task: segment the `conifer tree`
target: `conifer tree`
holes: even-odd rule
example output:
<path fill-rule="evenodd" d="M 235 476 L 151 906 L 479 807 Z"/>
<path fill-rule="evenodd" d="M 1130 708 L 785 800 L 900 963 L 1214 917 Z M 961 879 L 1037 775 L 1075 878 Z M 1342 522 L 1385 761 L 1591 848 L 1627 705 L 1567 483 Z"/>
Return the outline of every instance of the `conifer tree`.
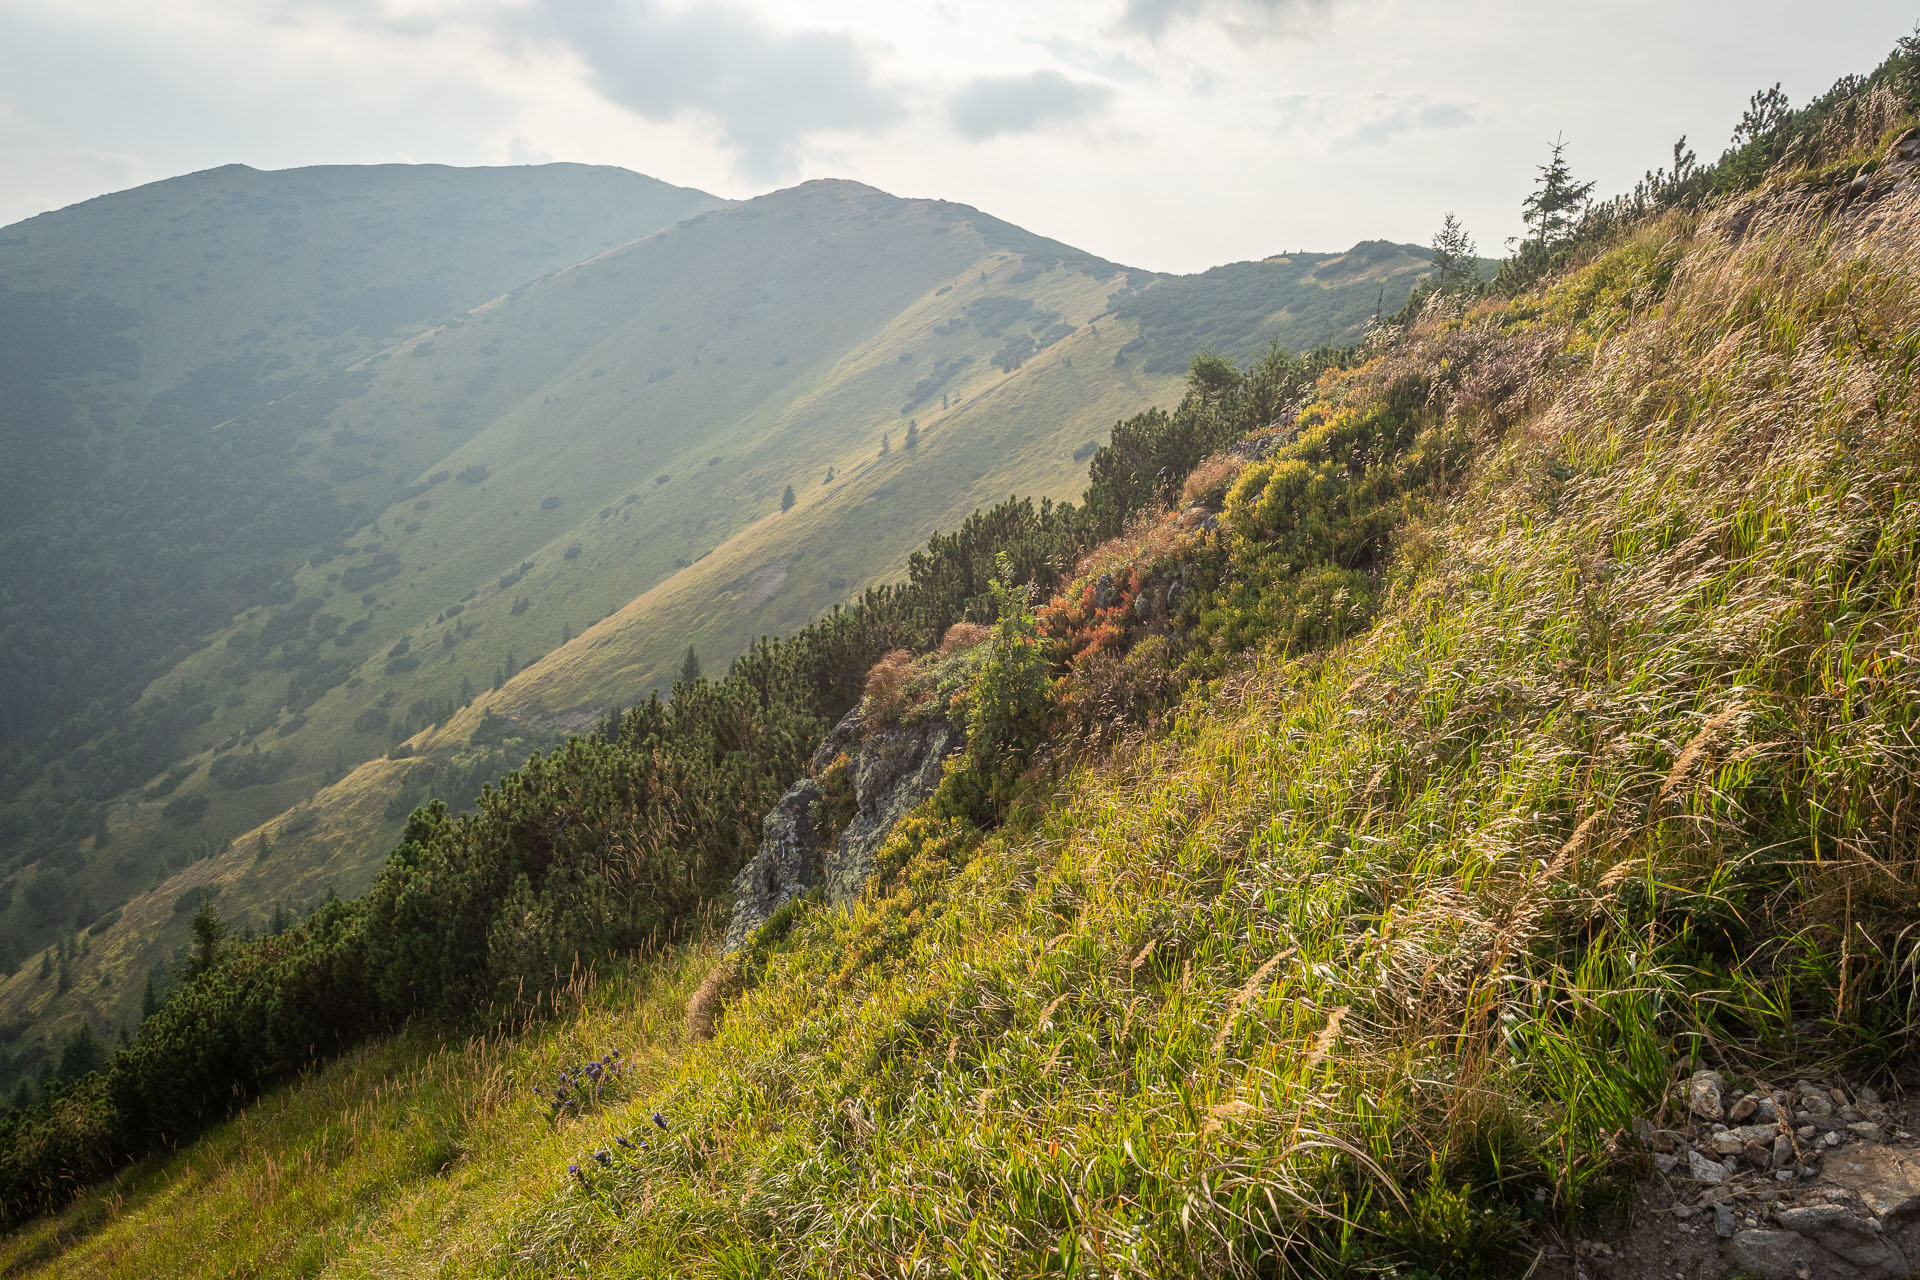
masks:
<path fill-rule="evenodd" d="M 203 900 L 195 912 L 191 922 L 192 946 L 188 968 L 190 975 L 202 974 L 212 970 L 219 961 L 227 929 L 210 900 Z"/>
<path fill-rule="evenodd" d="M 1467 288 L 1478 282 L 1477 246 L 1451 210 L 1445 214 L 1442 226 L 1432 237 L 1434 284 L 1443 289 Z"/>
<path fill-rule="evenodd" d="M 1536 189 L 1523 203 L 1523 220 L 1532 231 L 1534 241 L 1546 248 L 1556 247 L 1569 240 L 1585 211 L 1595 185 L 1593 181 L 1578 183 L 1573 180 L 1571 169 L 1565 157 L 1566 142 L 1562 136 L 1556 136 L 1548 163 L 1538 167 Z"/>
<path fill-rule="evenodd" d="M 890 438 L 890 432 L 883 432 L 883 438 L 879 453 L 883 457 L 887 456 L 891 451 Z"/>
<path fill-rule="evenodd" d="M 61 1079 L 73 1080 L 104 1067 L 106 1055 L 90 1024 L 85 1021 L 70 1035 L 62 1047 L 57 1074 Z"/>
<path fill-rule="evenodd" d="M 796 496 L 792 485 L 788 484 L 784 489 L 781 499 L 781 509 L 783 513 L 790 511 L 796 503 Z"/>
<path fill-rule="evenodd" d="M 700 680 L 702 675 L 702 669 L 694 647 L 689 644 L 676 678 L 676 683 L 690 685 Z"/>
<path fill-rule="evenodd" d="M 910 450 L 917 448 L 919 434 L 916 419 L 910 421 L 904 440 L 904 447 Z"/>

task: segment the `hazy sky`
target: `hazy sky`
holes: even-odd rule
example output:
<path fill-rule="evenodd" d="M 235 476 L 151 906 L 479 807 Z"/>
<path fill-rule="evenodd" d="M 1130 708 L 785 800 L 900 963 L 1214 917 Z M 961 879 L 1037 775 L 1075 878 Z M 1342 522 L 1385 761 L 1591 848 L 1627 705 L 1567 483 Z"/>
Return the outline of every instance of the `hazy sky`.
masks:
<path fill-rule="evenodd" d="M 1519 230 L 1517 209 L 1552 138 L 1564 131 L 1577 175 L 1615 192 L 1664 159 L 1682 131 L 1705 159 L 1718 155 L 1752 90 L 1780 81 L 1796 106 L 1847 72 L 1870 70 L 1913 24 L 1919 7 L 1875 0 L 1583 0 L 965 0 L 746 0 L 713 6 L 634 0 L 0 0 L 0 224 L 150 180 L 237 161 L 262 168 L 407 160 L 470 165 L 566 160 L 617 165 L 736 198 L 816 177 L 852 177 L 898 194 L 955 199 L 1129 265 L 1180 271 L 1297 248 L 1340 249 L 1363 237 L 1425 242 L 1447 209 L 1456 210 L 1490 255 Z"/>

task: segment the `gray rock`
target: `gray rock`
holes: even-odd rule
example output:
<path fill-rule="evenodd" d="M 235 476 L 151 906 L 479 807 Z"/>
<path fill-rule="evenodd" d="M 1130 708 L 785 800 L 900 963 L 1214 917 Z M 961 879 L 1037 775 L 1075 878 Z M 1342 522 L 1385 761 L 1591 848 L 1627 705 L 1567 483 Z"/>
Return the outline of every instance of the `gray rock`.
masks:
<path fill-rule="evenodd" d="M 1688 1104 L 1691 1112 L 1702 1119 L 1710 1121 L 1718 1121 L 1724 1118 L 1723 1096 L 1724 1080 L 1718 1073 L 1710 1071 L 1699 1071 L 1692 1076 L 1688 1084 Z"/>
<path fill-rule="evenodd" d="M 1714 1156 L 1723 1158 L 1742 1154 L 1746 1142 L 1735 1130 L 1725 1130 L 1710 1135 L 1706 1143 L 1707 1150 Z"/>
<path fill-rule="evenodd" d="M 838 903 L 860 896 L 873 869 L 875 854 L 900 818 L 938 788 L 946 758 L 960 747 L 963 735 L 947 721 L 938 719 L 883 731 L 865 741 L 853 759 L 851 774 L 858 811 L 827 860 L 825 878 L 829 900 Z"/>
<path fill-rule="evenodd" d="M 824 847 L 824 795 L 814 778 L 804 778 L 787 791 L 764 818 L 761 847 L 734 880 L 735 903 L 725 942 L 728 951 L 743 947 L 756 929 L 789 901 L 824 884 L 828 901 L 839 904 L 861 893 L 873 867 L 874 855 L 900 817 L 931 794 L 941 779 L 943 762 L 962 742 L 960 730 L 941 719 L 884 730 L 860 742 L 862 722 L 857 709 L 835 726 L 809 762 L 812 773 L 822 774 L 842 752 L 850 755 L 850 775 L 858 811 L 832 850 Z"/>
<path fill-rule="evenodd" d="M 859 736 L 864 722 L 861 707 L 857 706 L 833 727 L 809 761 L 806 772 L 815 779 L 824 774 L 838 756 L 856 749 Z"/>
<path fill-rule="evenodd" d="M 1776 1210 L 1775 1217 L 1782 1227 L 1815 1238 L 1835 1230 L 1854 1232 L 1856 1223 L 1863 1230 L 1872 1226 L 1865 1219 L 1856 1219 L 1844 1204 L 1829 1203 L 1804 1205 Z"/>
<path fill-rule="evenodd" d="M 1751 1229 L 1738 1232 L 1725 1246 L 1728 1257 L 1735 1267 L 1763 1280 L 1802 1280 L 1807 1277 L 1822 1280 L 1864 1280 L 1863 1273 L 1857 1268 L 1837 1258 L 1810 1240 L 1790 1230 Z"/>
<path fill-rule="evenodd" d="M 1699 1151 L 1689 1148 L 1686 1154 L 1689 1176 L 1695 1180 L 1717 1184 L 1725 1181 L 1729 1175 L 1724 1165 L 1703 1155 Z"/>
<path fill-rule="evenodd" d="M 1716 1235 L 1724 1239 L 1731 1239 L 1735 1233 L 1735 1222 L 1732 1208 L 1724 1203 L 1714 1206 L 1714 1227 Z"/>
<path fill-rule="evenodd" d="M 1778 1169 L 1785 1169 L 1792 1164 L 1795 1154 L 1793 1139 L 1784 1132 L 1776 1136 L 1773 1142 L 1771 1152 L 1771 1164 Z"/>
<path fill-rule="evenodd" d="M 1836 1257 L 1843 1257 L 1864 1275 L 1891 1280 L 1910 1274 L 1905 1253 L 1880 1233 L 1880 1224 L 1855 1217 L 1837 1205 L 1810 1205 L 1805 1209 L 1789 1209 L 1777 1216 L 1782 1225 L 1798 1232 Z M 1792 1224 L 1803 1220 L 1808 1219 L 1805 1228 Z"/>
<path fill-rule="evenodd" d="M 1826 1161 L 1826 1177 L 1830 1183 L 1855 1192 L 1872 1213 L 1893 1223 L 1901 1223 L 1920 1215 L 1920 1163 L 1912 1153 L 1891 1150 L 1880 1146 L 1862 1144 L 1831 1153 Z"/>
<path fill-rule="evenodd" d="M 728 951 L 743 947 L 755 930 L 791 899 L 808 893 L 822 878 L 822 854 L 819 825 L 822 792 L 811 778 L 796 782 L 764 817 L 761 847 L 734 879 L 735 905 L 725 940 Z"/>

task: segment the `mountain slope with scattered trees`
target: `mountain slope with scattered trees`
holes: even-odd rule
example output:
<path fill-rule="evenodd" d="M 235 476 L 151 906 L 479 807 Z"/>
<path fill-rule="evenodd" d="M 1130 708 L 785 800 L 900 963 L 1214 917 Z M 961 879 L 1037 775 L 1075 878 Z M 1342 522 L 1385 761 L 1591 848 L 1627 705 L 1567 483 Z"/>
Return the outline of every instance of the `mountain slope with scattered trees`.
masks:
<path fill-rule="evenodd" d="M 75 1073 L 0 1120 L 1 1264 L 51 1273 L 545 1274 L 1521 1275 L 1626 1203 L 1687 1074 L 1706 1061 L 1733 1075 L 1830 1068 L 1891 1082 L 1912 1065 L 1920 524 L 1911 323 L 1920 306 L 1920 44 L 1906 41 L 1884 65 L 1733 147 L 1716 166 L 1539 228 L 1534 261 L 1426 290 L 1357 348 L 1192 360 L 1179 404 L 1117 423 L 1077 504 L 1007 502 L 979 512 L 909 559 L 907 579 L 744 654 L 712 681 L 683 653 L 686 681 L 503 777 L 468 815 L 420 808 L 368 892 L 246 940 L 202 904 L 184 978 L 112 1056 L 74 1043 Z M 717 946 L 729 879 L 760 840 L 760 820 L 844 710 L 859 706 L 863 734 L 920 714 L 967 727 L 934 795 L 893 829 L 858 900 L 790 902 L 730 956 Z M 1745 169 L 1744 148 L 1784 137 L 1769 166 Z"/>
<path fill-rule="evenodd" d="M 0 1009 L 17 1042 L 0 1048 L 0 1089 L 57 1067 L 59 1037 L 85 1021 L 101 1036 L 130 1023 L 184 961 L 193 907 L 213 893 L 241 932 L 367 885 L 412 808 L 432 795 L 459 806 L 528 751 L 667 687 L 687 644 L 721 668 L 763 635 L 787 633 L 901 571 L 915 545 L 1011 492 L 1068 498 L 1100 433 L 1179 385 L 1118 352 L 1142 330 L 1109 302 L 1180 285 L 1109 264 L 958 205 L 900 200 L 854 183 L 815 183 L 702 215 L 512 288 L 315 382 L 293 375 L 274 406 L 243 411 L 181 398 L 173 438 L 230 411 L 208 448 L 254 439 L 288 473 L 261 498 L 298 486 L 345 523 L 254 530 L 225 506 L 189 498 L 279 566 L 274 577 L 219 576 L 227 607 L 126 707 L 99 689 L 85 724 L 108 731 L 21 748 L 0 803 L 8 838 Z M 1316 343 L 1358 332 L 1342 311 L 1290 331 Z M 1281 280 L 1268 289 L 1274 307 L 1300 292 Z M 1425 264 L 1402 254 L 1402 292 Z M 58 544 L 35 551 L 52 574 Z"/>

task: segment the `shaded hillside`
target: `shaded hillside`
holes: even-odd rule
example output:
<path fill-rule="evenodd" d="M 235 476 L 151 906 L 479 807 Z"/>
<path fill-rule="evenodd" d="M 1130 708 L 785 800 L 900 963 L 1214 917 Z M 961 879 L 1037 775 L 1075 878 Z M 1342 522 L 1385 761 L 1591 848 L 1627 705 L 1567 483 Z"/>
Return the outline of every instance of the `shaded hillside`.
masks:
<path fill-rule="evenodd" d="M 26 966 L 0 990 L 0 1000 L 24 1012 L 54 1004 L 120 1020 L 135 1010 L 149 968 L 173 956 L 196 889 L 226 883 L 222 907 L 240 921 L 363 887 L 408 811 L 432 789 L 459 803 L 530 747 L 666 685 L 689 643 L 718 668 L 765 631 L 787 631 L 878 580 L 933 530 L 1012 490 L 1069 495 L 1085 472 L 1085 444 L 1171 386 L 1113 365 L 1127 327 L 1102 319 L 1121 270 L 1032 237 L 1020 241 L 1052 267 L 989 246 L 975 222 L 1006 244 L 1011 231 L 963 207 L 899 200 L 849 183 L 816 183 L 705 217 L 513 292 L 357 367 L 357 392 L 300 439 L 313 472 L 372 471 L 337 487 L 373 501 L 400 474 L 415 478 L 399 499 L 296 573 L 286 603 L 252 610 L 147 692 L 145 709 L 197 702 L 211 714 L 182 733 L 179 766 L 114 808 L 104 855 L 68 880 L 70 895 L 114 905 L 159 874 L 165 883 L 92 933 L 66 993 Z M 279 815 L 371 756 L 373 760 L 316 803 Z M 475 723 L 497 703 L 503 719 L 470 743 Z M 270 818 L 268 828 L 221 853 L 229 839 Z M 1029 355 L 1001 356 L 1015 336 L 1031 340 Z"/>
<path fill-rule="evenodd" d="M 1150 376 L 1183 372 L 1195 352 L 1210 351 L 1245 364 L 1274 342 L 1289 350 L 1311 349 L 1335 336 L 1356 334 L 1376 319 L 1399 311 L 1416 285 L 1431 269 L 1431 251 L 1423 247 L 1364 240 L 1343 254 L 1299 253 L 1218 266 L 1196 275 L 1153 279 L 1115 296 L 1115 314 L 1138 323 L 1140 333 L 1119 354 L 1139 361 Z"/>
<path fill-rule="evenodd" d="M 248 604 L 273 597 L 308 551 L 366 519 L 364 499 L 338 490 L 342 474 L 301 468 L 295 440 L 353 386 L 344 369 L 400 336 L 536 277 L 720 203 L 715 198 L 614 169 L 558 164 L 528 169 L 460 170 L 415 165 L 261 172 L 234 165 L 107 196 L 0 229 L 0 439 L 10 463 L 0 474 L 0 557 L 8 566 L 0 638 L 10 658 L 0 679 L 0 765 L 13 792 L 109 724 L 132 744 L 140 777 L 167 760 L 170 740 L 197 711 L 128 722 L 124 706 L 168 659 Z M 138 779 L 112 761 L 96 772 L 82 759 L 56 777 L 34 819 L 70 839 L 98 826 L 91 802 Z M 46 832 L 9 825 L 8 846 Z"/>

